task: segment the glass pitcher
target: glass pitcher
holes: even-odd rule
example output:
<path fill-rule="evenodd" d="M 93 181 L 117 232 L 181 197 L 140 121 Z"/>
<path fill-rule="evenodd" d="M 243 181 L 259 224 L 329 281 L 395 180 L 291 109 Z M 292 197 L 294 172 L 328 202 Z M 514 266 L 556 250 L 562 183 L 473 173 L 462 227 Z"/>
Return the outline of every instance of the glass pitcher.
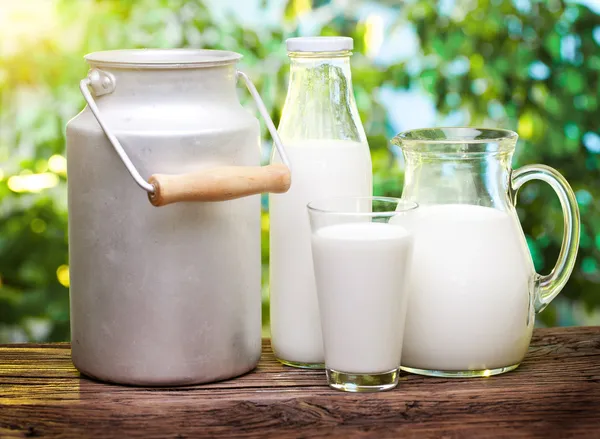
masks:
<path fill-rule="evenodd" d="M 564 286 L 572 271 L 576 259 L 580 232 L 579 211 L 574 194 L 568 183 L 556 170 L 544 165 L 530 165 L 511 170 L 511 161 L 518 135 L 508 130 L 465 128 L 414 129 L 400 134 L 391 141 L 402 148 L 406 164 L 403 198 L 418 202 L 421 207 L 417 213 L 403 220 L 415 235 L 415 252 L 410 277 L 410 293 L 402 356 L 402 369 L 417 374 L 452 377 L 489 376 L 516 369 L 525 356 L 531 337 L 536 313 L 542 311 Z M 517 191 L 524 183 L 537 178 L 550 184 L 559 197 L 564 217 L 564 239 L 557 264 L 548 276 L 536 273 L 515 208 Z"/>

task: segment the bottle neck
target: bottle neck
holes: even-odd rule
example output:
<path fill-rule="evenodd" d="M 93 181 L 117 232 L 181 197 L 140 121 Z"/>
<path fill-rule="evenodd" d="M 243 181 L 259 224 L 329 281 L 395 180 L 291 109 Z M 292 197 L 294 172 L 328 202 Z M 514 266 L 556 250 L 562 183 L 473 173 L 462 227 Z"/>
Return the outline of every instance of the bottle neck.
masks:
<path fill-rule="evenodd" d="M 322 139 L 334 139 L 366 142 L 366 137 L 360 119 L 353 91 L 350 64 L 350 51 L 330 53 L 290 53 L 291 62 L 289 83 L 287 96 L 282 113 L 279 129 L 282 136 L 289 140 Z"/>

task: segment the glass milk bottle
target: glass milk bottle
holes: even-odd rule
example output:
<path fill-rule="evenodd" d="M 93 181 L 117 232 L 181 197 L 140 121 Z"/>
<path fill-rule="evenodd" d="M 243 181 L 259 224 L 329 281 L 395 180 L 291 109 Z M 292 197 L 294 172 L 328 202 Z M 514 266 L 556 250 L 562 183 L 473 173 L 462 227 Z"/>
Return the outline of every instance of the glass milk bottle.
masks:
<path fill-rule="evenodd" d="M 310 201 L 339 196 L 372 196 L 372 167 L 369 149 L 354 97 L 351 79 L 350 62 L 353 39 L 346 37 L 303 37 L 287 39 L 287 47 L 291 63 L 289 87 L 278 130 L 293 167 L 292 186 L 287 194 L 270 195 L 270 313 L 272 346 L 276 357 L 283 363 L 294 367 L 323 368 L 324 357 L 320 322 L 311 251 L 311 235 L 306 206 Z M 271 162 L 280 163 L 280 158 L 275 151 Z"/>

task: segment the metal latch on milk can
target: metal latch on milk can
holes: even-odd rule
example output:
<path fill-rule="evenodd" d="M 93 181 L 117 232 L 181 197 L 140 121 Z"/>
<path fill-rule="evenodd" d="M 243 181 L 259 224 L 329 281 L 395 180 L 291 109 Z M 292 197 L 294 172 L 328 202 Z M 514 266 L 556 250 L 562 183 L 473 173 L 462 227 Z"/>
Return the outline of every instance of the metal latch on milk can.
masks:
<path fill-rule="evenodd" d="M 259 112 L 263 118 L 272 137 L 276 148 L 283 163 L 264 166 L 223 166 L 185 174 L 154 174 L 147 181 L 142 177 L 116 137 L 106 124 L 90 92 L 90 87 L 96 96 L 112 93 L 115 89 L 116 83 L 113 75 L 98 69 L 91 69 L 86 78 L 80 81 L 80 89 L 90 109 L 112 145 L 136 183 L 147 192 L 150 201 L 155 207 L 182 201 L 223 201 L 266 192 L 277 193 L 287 192 L 291 184 L 291 168 L 290 163 L 276 129 L 257 90 L 247 75 L 240 71 L 236 71 L 236 77 L 242 78 L 256 103 Z"/>

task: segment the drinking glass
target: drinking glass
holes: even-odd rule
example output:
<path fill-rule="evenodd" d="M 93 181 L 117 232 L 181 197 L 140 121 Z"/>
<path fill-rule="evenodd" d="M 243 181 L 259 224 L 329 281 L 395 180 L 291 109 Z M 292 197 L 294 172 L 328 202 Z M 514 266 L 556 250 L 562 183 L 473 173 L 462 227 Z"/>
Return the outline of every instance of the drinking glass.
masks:
<path fill-rule="evenodd" d="M 401 355 L 407 300 L 406 280 L 412 255 L 413 245 L 412 234 L 401 225 L 403 217 L 413 214 L 417 206 L 416 202 L 384 197 L 345 197 L 314 201 L 308 204 L 312 236 L 312 252 L 322 330 L 326 372 L 329 385 L 335 389 L 353 392 L 366 392 L 392 389 L 397 385 Z"/>

